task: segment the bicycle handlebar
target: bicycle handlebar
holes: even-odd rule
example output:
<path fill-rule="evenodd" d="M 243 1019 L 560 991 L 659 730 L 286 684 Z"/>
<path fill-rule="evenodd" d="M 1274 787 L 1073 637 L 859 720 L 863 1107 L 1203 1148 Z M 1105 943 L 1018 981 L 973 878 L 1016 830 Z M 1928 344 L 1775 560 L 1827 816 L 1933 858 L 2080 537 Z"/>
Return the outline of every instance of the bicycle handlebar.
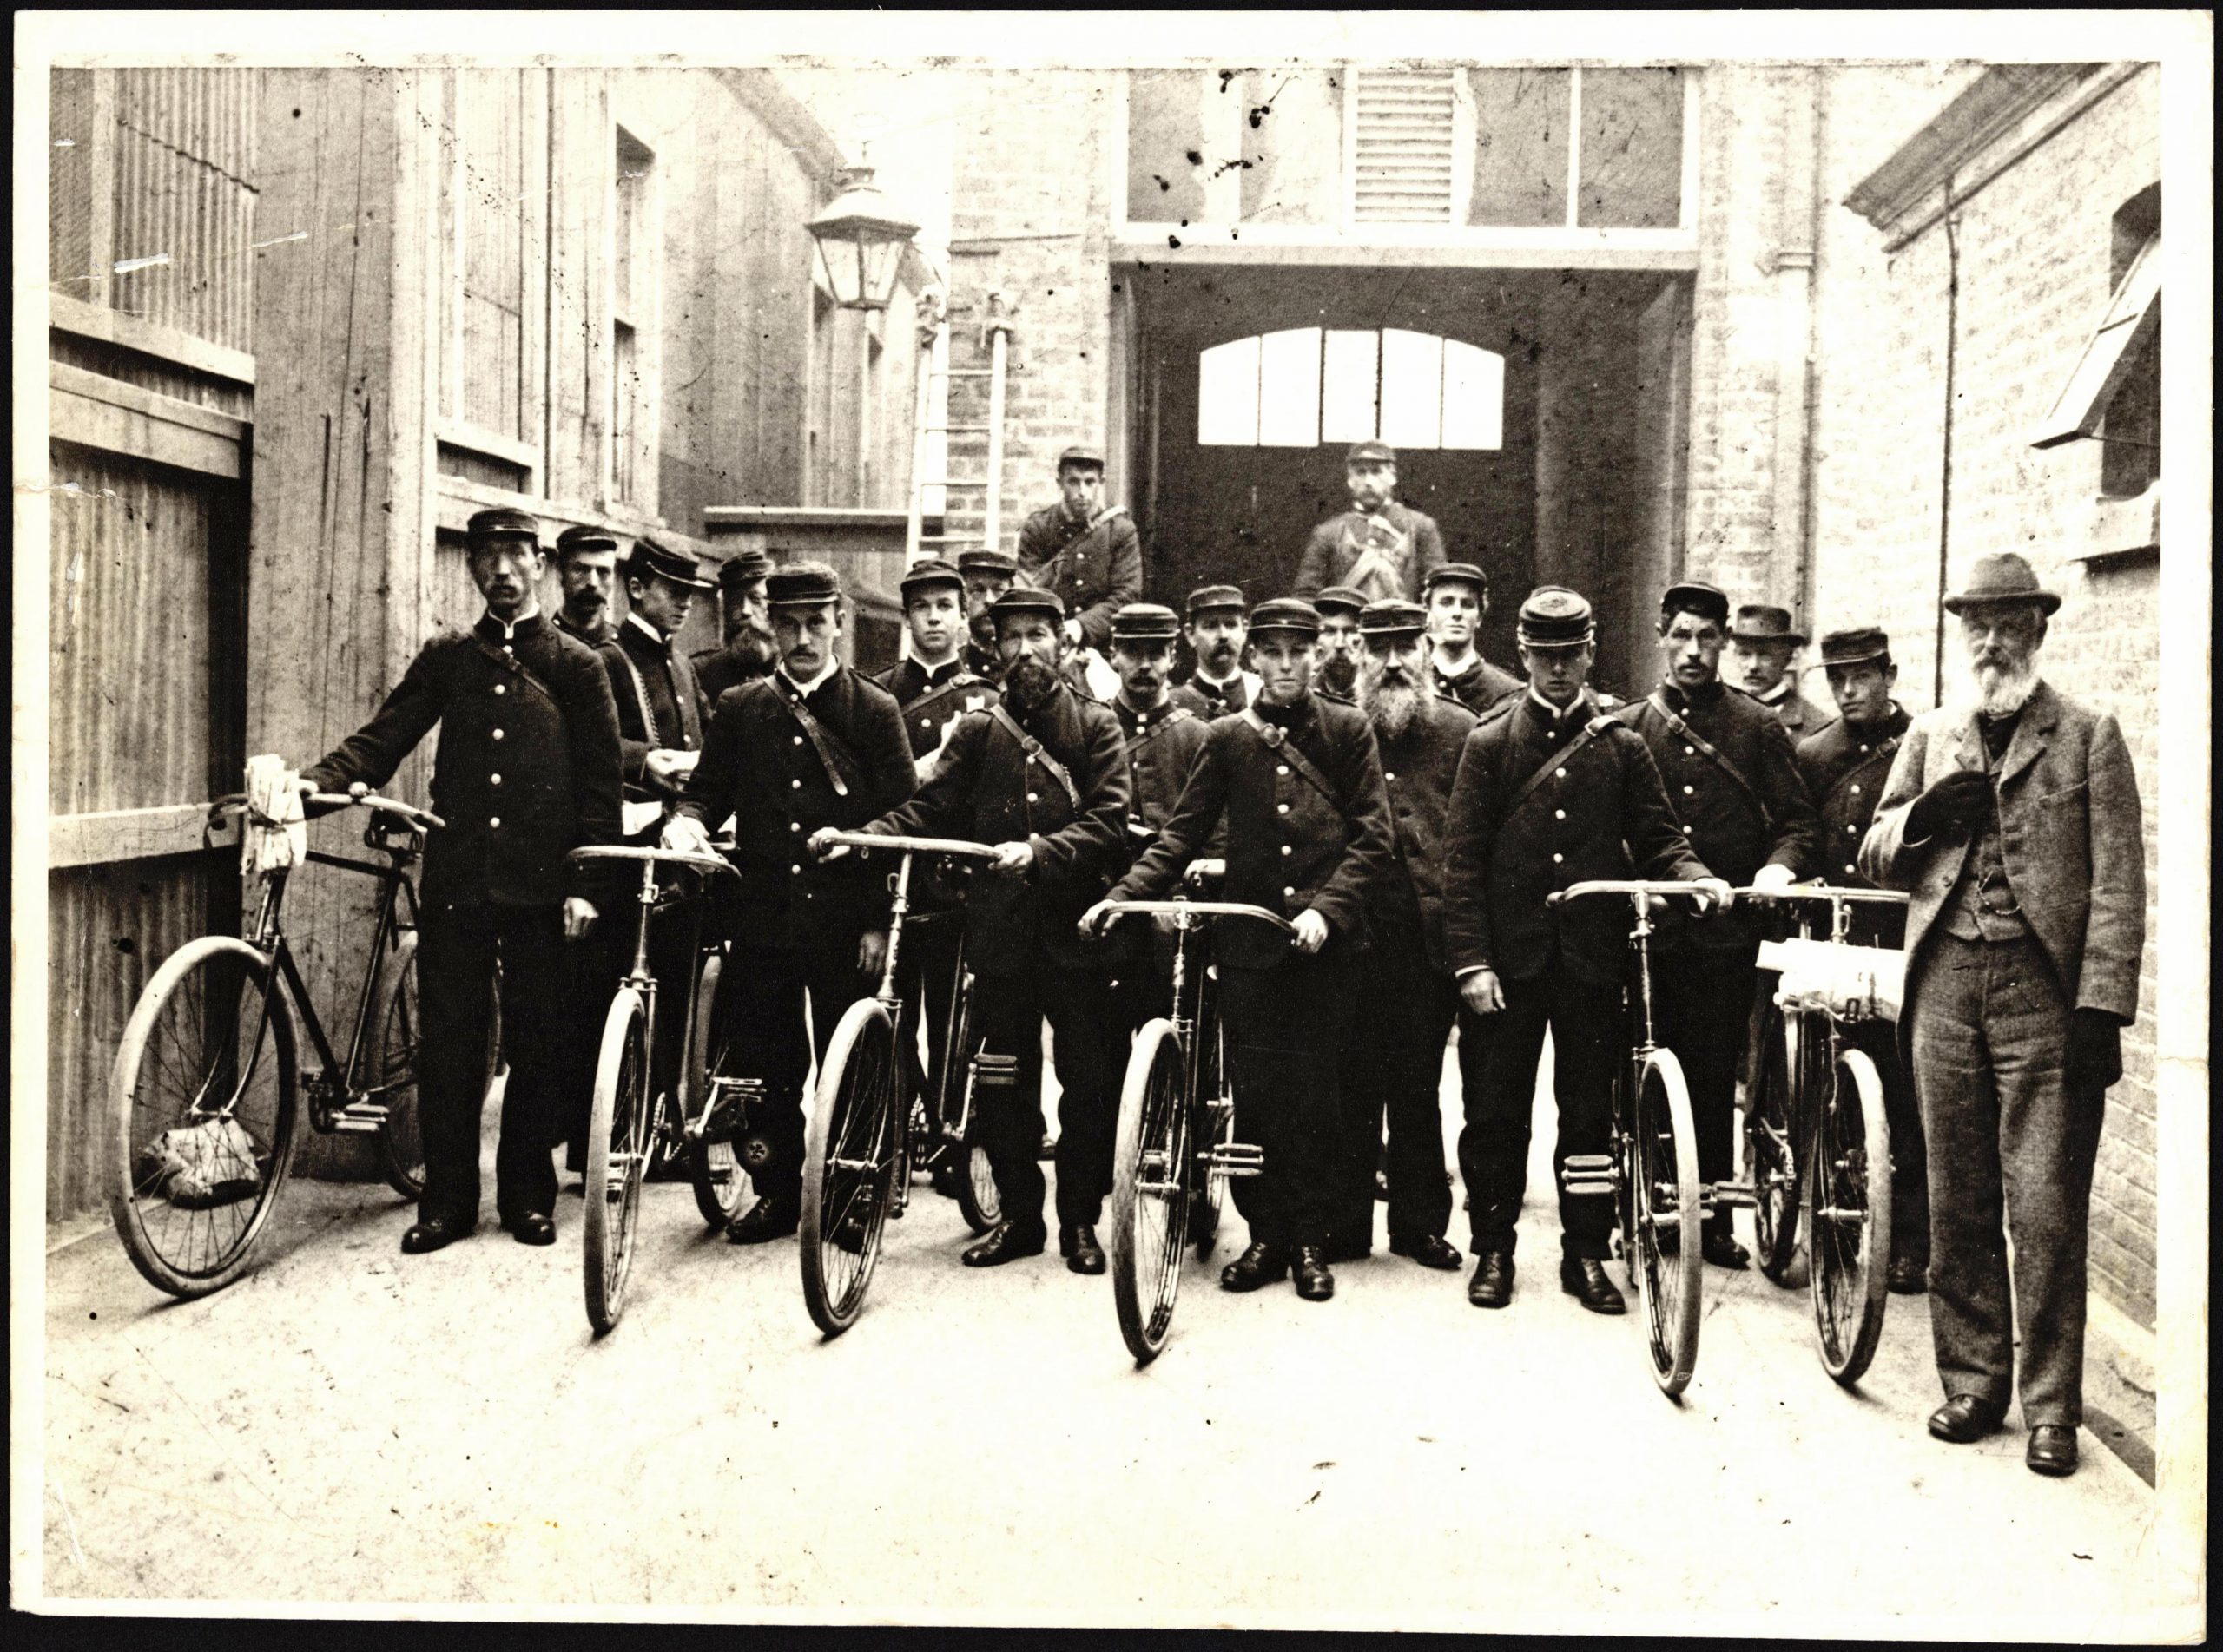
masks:
<path fill-rule="evenodd" d="M 1691 882 L 1648 880 L 1583 880 L 1569 885 L 1566 890 L 1550 892 L 1546 898 L 1547 907 L 1558 905 L 1564 900 L 1594 895 L 1608 894 L 1662 898 L 1672 897 L 1712 899 L 1716 898 L 1712 891 Z"/>
<path fill-rule="evenodd" d="M 396 816 L 423 830 L 444 828 L 445 821 L 430 812 L 397 800 L 367 793 L 359 794 L 316 792 L 303 794 L 304 806 L 314 806 L 331 810 L 360 806 Z M 208 808 L 211 819 L 225 814 L 244 814 L 248 809 L 247 800 L 243 793 L 233 793 L 213 799 Z"/>
<path fill-rule="evenodd" d="M 992 859 L 995 852 L 991 846 L 967 840 L 876 834 L 845 831 L 828 833 L 816 840 L 827 847 L 840 846 L 865 850 L 885 849 L 923 854 L 981 859 Z"/>
<path fill-rule="evenodd" d="M 1263 907 L 1245 904 L 1180 900 L 1105 901 L 1098 903 L 1094 910 L 1109 914 L 1113 918 L 1124 916 L 1162 916 L 1191 915 L 1209 918 L 1245 918 L 1264 922 L 1286 933 L 1295 934 L 1293 924 Z"/>
<path fill-rule="evenodd" d="M 590 846 L 571 850 L 566 859 L 575 865 L 594 860 L 618 860 L 679 866 L 703 872 L 715 872 L 739 879 L 739 872 L 722 859 L 677 851 L 619 846 Z"/>
<path fill-rule="evenodd" d="M 1910 896 L 1896 892 L 1815 885 L 1806 885 L 1772 889 L 1738 887 L 1732 892 L 1739 898 L 1758 900 L 1822 901 L 1902 905 L 1909 905 Z"/>

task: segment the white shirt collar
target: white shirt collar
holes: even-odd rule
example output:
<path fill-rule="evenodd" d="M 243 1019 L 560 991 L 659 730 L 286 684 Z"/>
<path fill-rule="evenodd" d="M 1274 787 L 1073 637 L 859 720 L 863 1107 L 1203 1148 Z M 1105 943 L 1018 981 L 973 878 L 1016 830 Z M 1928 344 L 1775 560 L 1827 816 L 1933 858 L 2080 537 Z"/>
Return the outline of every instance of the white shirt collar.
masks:
<path fill-rule="evenodd" d="M 484 617 L 502 628 L 504 642 L 513 641 L 516 626 L 538 616 L 539 611 L 537 602 L 529 602 L 512 622 L 503 622 L 492 615 L 491 609 L 486 610 Z"/>
<path fill-rule="evenodd" d="M 1771 690 L 1752 696 L 1763 705 L 1773 706 L 1782 703 L 1789 697 L 1791 691 L 1791 681 L 1787 675 Z"/>
<path fill-rule="evenodd" d="M 669 642 L 668 635 L 642 616 L 637 611 L 628 613 L 626 623 L 637 628 L 661 647 Z"/>
<path fill-rule="evenodd" d="M 1530 699 L 1550 717 L 1555 725 L 1577 714 L 1583 708 L 1583 698 L 1580 693 L 1565 708 L 1557 707 L 1540 694 L 1532 682 L 1527 690 Z"/>
<path fill-rule="evenodd" d="M 1214 678 L 1206 675 L 1199 665 L 1194 675 L 1195 681 L 1213 688 L 1224 688 L 1243 680 L 1245 674 L 1240 668 L 1225 678 Z"/>
<path fill-rule="evenodd" d="M 838 660 L 830 657 L 822 668 L 807 681 L 798 681 L 782 665 L 777 668 L 780 677 L 799 693 L 806 697 L 814 692 L 834 675 L 838 668 Z"/>

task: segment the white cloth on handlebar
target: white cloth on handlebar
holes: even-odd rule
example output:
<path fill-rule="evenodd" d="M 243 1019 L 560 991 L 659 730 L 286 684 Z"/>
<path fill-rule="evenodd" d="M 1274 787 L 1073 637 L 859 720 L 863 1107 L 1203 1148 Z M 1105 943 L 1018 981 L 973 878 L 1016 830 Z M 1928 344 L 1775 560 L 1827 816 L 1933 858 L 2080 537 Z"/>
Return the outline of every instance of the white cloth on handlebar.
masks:
<path fill-rule="evenodd" d="M 1823 1008 L 1842 1016 L 1898 1019 L 1904 995 L 1904 952 L 1900 950 L 1802 938 L 1761 942 L 1757 962 L 1759 969 L 1780 972 L 1778 1004 Z"/>
<path fill-rule="evenodd" d="M 307 855 L 307 845 L 302 795 L 299 787 L 299 773 L 276 754 L 259 754 L 247 760 L 245 779 L 246 810 L 241 818 L 241 876 L 253 878 L 300 864 Z"/>

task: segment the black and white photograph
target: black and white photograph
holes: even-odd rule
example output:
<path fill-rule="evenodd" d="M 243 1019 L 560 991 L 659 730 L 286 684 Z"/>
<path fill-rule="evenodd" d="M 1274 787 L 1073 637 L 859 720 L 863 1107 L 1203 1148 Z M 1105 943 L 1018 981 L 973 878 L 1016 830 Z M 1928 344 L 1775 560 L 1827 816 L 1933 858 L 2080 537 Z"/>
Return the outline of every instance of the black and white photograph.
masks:
<path fill-rule="evenodd" d="M 2213 146 L 2210 12 L 21 11 L 15 16 L 10 1601 L 39 1615 L 2195 1643 L 2207 1636 Z"/>

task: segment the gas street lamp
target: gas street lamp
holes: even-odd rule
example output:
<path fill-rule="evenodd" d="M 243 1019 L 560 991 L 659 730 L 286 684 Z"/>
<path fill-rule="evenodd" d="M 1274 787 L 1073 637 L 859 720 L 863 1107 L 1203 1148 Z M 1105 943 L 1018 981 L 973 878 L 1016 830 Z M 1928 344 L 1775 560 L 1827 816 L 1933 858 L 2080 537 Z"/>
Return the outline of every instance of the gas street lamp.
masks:
<path fill-rule="evenodd" d="M 831 291 L 841 307 L 867 311 L 886 310 L 893 299 L 903 254 L 920 227 L 903 219 L 873 181 L 874 168 L 861 164 L 849 168 L 840 194 L 808 223 Z"/>

